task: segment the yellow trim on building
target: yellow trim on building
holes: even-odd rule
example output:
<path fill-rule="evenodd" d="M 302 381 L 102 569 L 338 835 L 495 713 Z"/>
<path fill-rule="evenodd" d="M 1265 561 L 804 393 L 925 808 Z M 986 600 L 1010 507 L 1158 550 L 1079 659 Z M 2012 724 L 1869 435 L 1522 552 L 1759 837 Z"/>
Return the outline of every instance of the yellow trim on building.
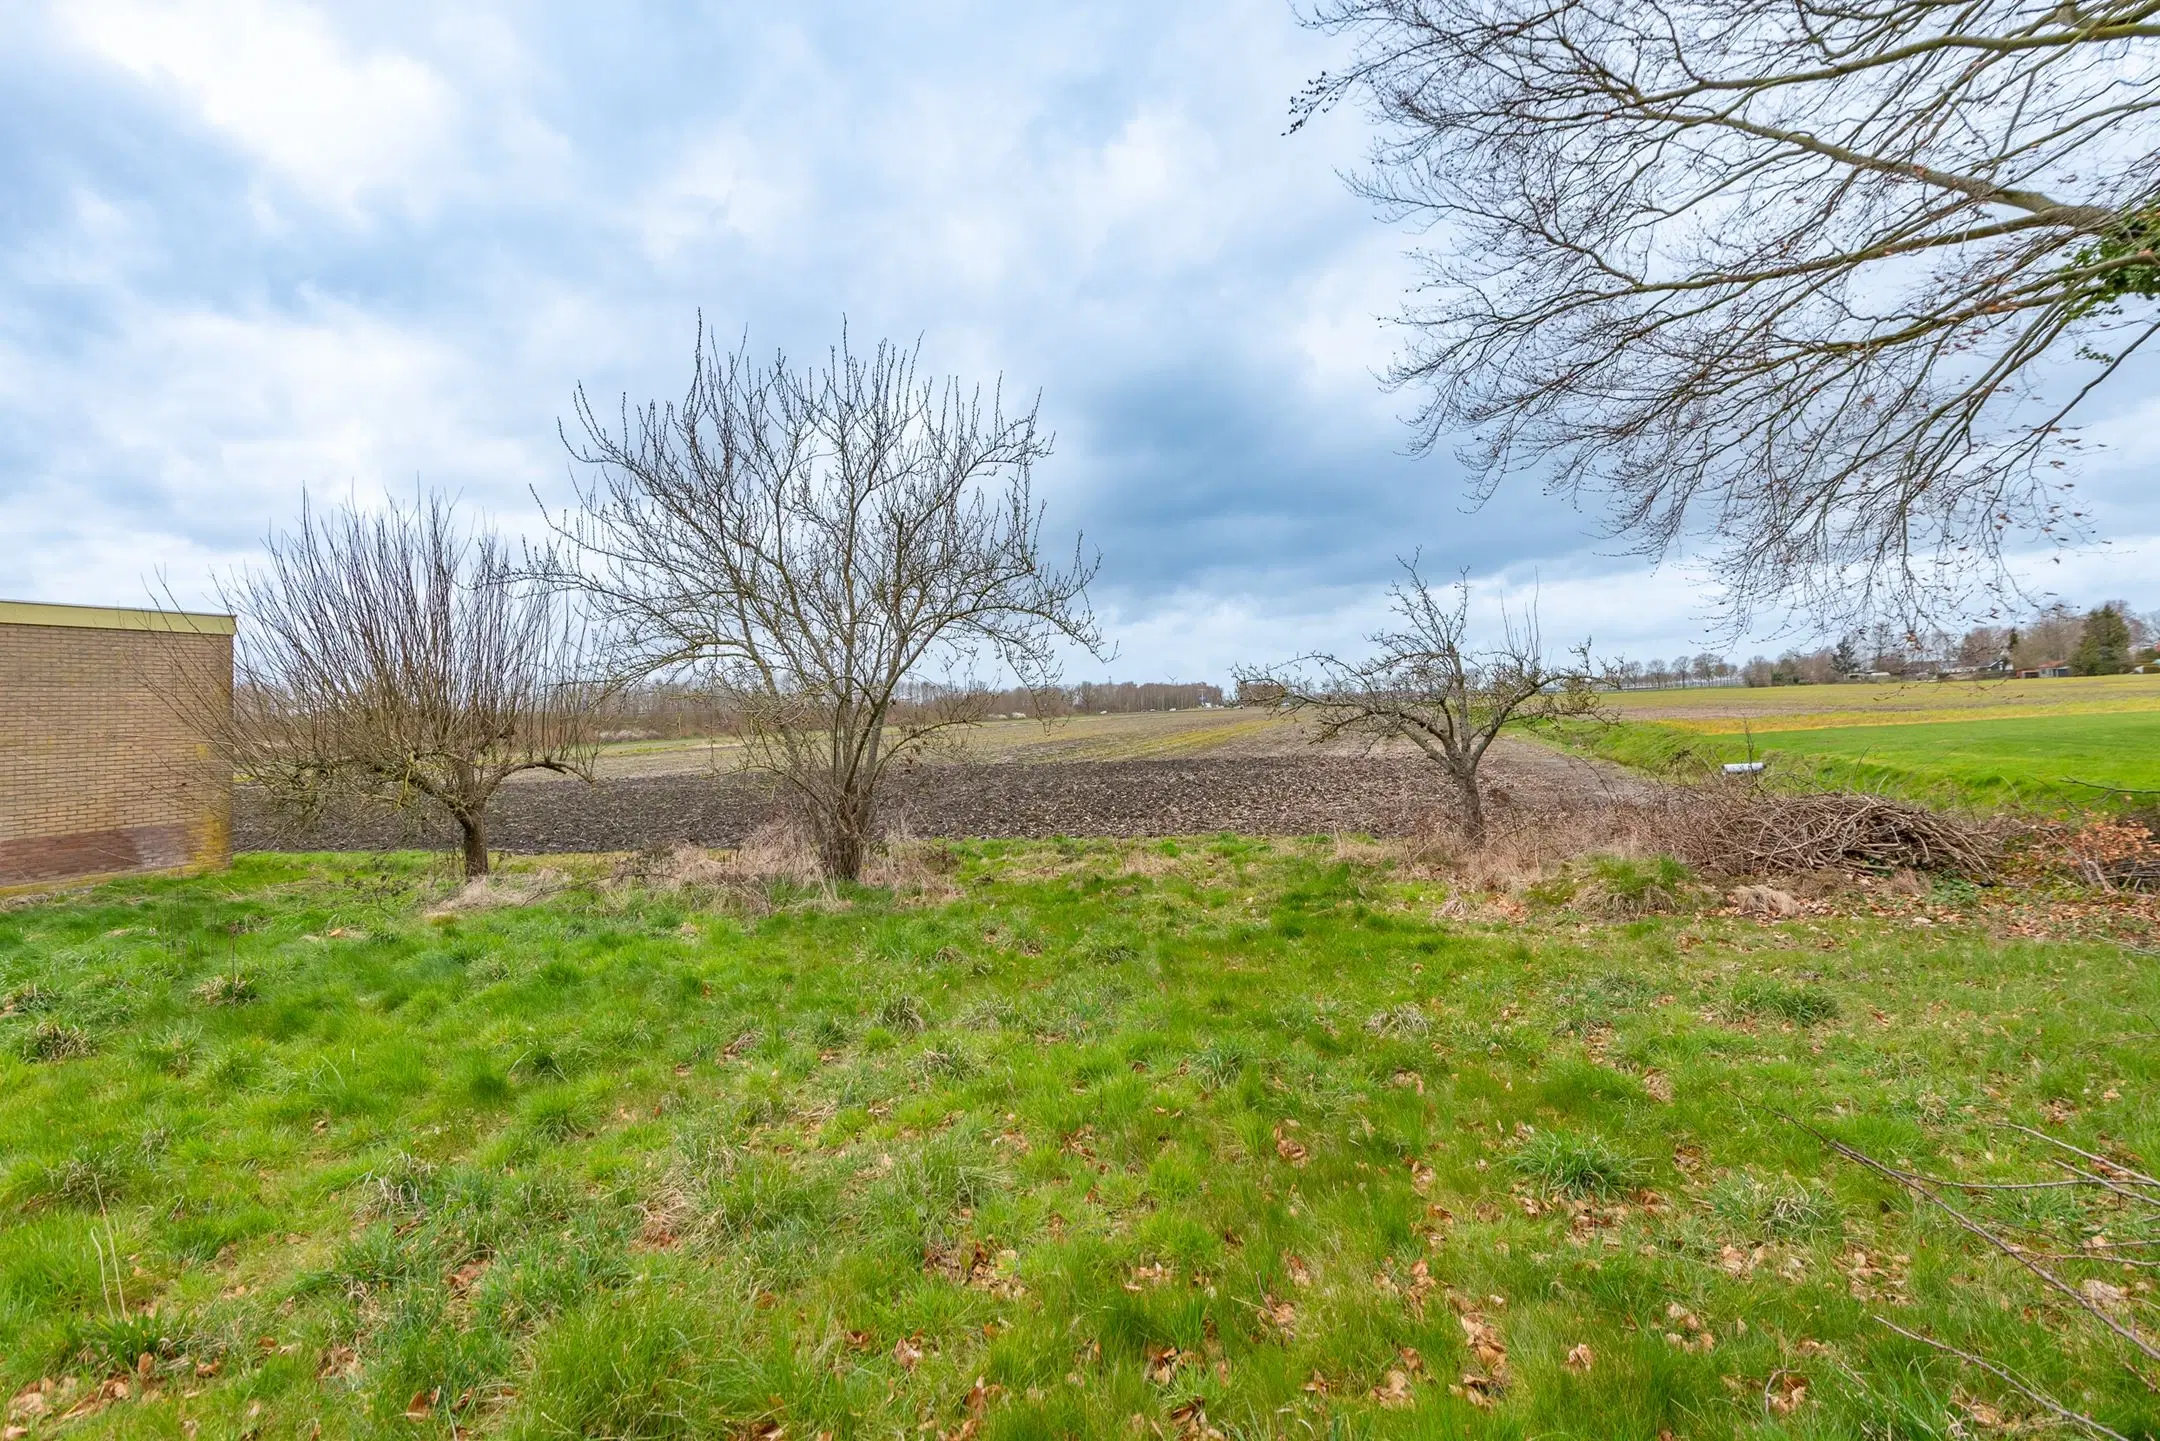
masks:
<path fill-rule="evenodd" d="M 0 600 L 0 624 L 227 635 L 235 634 L 236 624 L 232 615 L 9 601 Z"/>

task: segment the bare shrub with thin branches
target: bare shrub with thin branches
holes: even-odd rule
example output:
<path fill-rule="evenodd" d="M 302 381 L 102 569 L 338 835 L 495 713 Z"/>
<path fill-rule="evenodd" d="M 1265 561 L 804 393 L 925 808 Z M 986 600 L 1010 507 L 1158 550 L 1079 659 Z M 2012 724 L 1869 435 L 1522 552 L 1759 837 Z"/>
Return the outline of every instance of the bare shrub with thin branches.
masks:
<path fill-rule="evenodd" d="M 1390 588 L 1391 606 L 1400 626 L 1368 636 L 1374 655 L 1349 662 L 1331 654 L 1309 654 L 1276 671 L 1246 668 L 1235 673 L 1241 698 L 1317 719 L 1316 743 L 1351 735 L 1408 741 L 1449 776 L 1461 800 L 1461 830 L 1473 846 L 1487 837 L 1486 805 L 1477 772 L 1491 744 L 1509 723 L 1594 715 L 1598 707 L 1591 685 L 1587 642 L 1576 650 L 1576 666 L 1553 666 L 1544 655 L 1534 607 L 1517 616 L 1502 610 L 1499 643 L 1481 648 L 1470 639 L 1468 579 L 1458 581 L 1451 600 L 1436 596 L 1413 559 L 1404 562 L 1405 579 Z"/>
<path fill-rule="evenodd" d="M 521 771 L 547 770 L 590 779 L 597 691 L 581 673 L 581 634 L 563 599 L 518 575 L 517 559 L 492 530 L 461 525 L 448 501 L 431 494 L 409 510 L 394 504 L 377 513 L 346 505 L 323 515 L 304 503 L 298 526 L 268 538 L 266 564 L 220 580 L 218 596 L 238 619 L 232 718 L 207 733 L 226 736 L 234 768 L 290 815 L 309 816 L 336 802 L 432 810 L 455 824 L 468 879 L 490 870 L 485 809 L 502 782 Z"/>
<path fill-rule="evenodd" d="M 2160 18 L 2148 0 L 1958 0 L 1320 0 L 1309 18 L 1354 40 L 1350 63 L 1308 87 L 1296 122 L 1344 97 L 1364 101 L 1381 127 L 1362 193 L 1440 236 L 1420 254 L 1428 279 L 1402 317 L 1410 341 L 1391 378 L 1427 395 L 1415 422 L 1423 446 L 1474 432 L 1465 453 L 1486 492 L 1512 474 L 1534 473 L 1563 495 L 1606 498 L 1615 528 L 1658 555 L 1697 532 L 1715 537 L 1718 568 L 1736 610 L 1796 597 L 1833 616 L 1891 599 L 1922 610 L 1951 604 L 1971 579 L 2000 580 L 2007 538 L 2079 533 L 2082 510 L 2057 482 L 2073 411 L 2160 328 Z"/>
<path fill-rule="evenodd" d="M 854 880 L 878 831 L 879 794 L 892 770 L 986 713 L 990 693 L 969 678 L 973 663 L 992 658 L 1029 686 L 1053 684 L 1062 643 L 1101 653 L 1101 639 L 1084 594 L 1095 569 L 1076 545 L 1068 566 L 1045 563 L 1031 468 L 1051 450 L 1033 409 L 1008 415 L 999 396 L 918 375 L 917 353 L 882 342 L 866 357 L 841 342 L 819 368 L 795 369 L 783 354 L 763 366 L 709 344 L 701 327 L 689 389 L 680 404 L 651 404 L 606 423 L 578 390 L 572 456 L 591 469 L 579 510 L 553 518 L 569 557 L 551 577 L 588 595 L 609 629 L 621 677 L 702 676 L 741 729 L 748 764 L 778 778 L 813 834 L 827 875 Z"/>

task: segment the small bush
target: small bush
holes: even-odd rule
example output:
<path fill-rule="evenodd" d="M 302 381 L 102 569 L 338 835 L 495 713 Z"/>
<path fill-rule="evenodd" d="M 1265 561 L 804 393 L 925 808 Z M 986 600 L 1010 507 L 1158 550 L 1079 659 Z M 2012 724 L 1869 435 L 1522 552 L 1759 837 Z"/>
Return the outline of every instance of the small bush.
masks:
<path fill-rule="evenodd" d="M 1623 1154 L 1598 1134 L 1543 1131 L 1531 1135 L 1517 1149 L 1509 1163 L 1518 1175 L 1548 1195 L 1607 1197 L 1624 1192 L 1641 1180 L 1645 1167 L 1639 1159 Z"/>
<path fill-rule="evenodd" d="M 1804 1026 L 1834 1019 L 1839 1013 L 1838 1003 L 1832 995 L 1818 987 L 1790 984 L 1763 977 L 1743 979 L 1734 986 L 1732 996 L 1734 1010 L 1751 1018 L 1772 1018 Z"/>

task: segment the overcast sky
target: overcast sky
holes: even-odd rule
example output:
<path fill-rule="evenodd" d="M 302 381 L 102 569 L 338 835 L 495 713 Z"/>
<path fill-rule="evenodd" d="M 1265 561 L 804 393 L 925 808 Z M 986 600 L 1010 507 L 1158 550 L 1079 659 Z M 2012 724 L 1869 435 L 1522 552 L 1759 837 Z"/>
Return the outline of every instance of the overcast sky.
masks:
<path fill-rule="evenodd" d="M 307 491 L 337 498 L 441 486 L 517 531 L 536 527 L 531 489 L 560 502 L 569 485 L 555 426 L 579 381 L 598 397 L 679 395 L 697 316 L 759 349 L 821 350 L 839 331 L 920 339 L 928 366 L 1040 395 L 1058 449 L 1039 472 L 1053 534 L 1081 528 L 1105 556 L 1097 597 L 1127 678 L 1223 678 L 1229 666 L 1352 641 L 1371 623 L 1395 556 L 1420 547 L 1438 573 L 1469 567 L 1493 595 L 1537 584 L 1546 632 L 1640 658 L 1700 648 L 1711 615 L 1688 573 L 1613 559 L 1588 520 L 1527 489 L 1468 513 L 1453 461 L 1404 455 L 1403 398 L 1374 382 L 1396 343 L 1384 319 L 1413 280 L 1408 234 L 1377 219 L 1339 181 L 1368 139 L 1354 112 L 1284 136 L 1288 97 L 1339 53 L 1276 0 L 615 5 L 67 1 L 49 8 L 0 3 L 0 479 L 0 598 L 139 605 L 155 573 L 195 602 L 211 569 L 245 561 Z M 2160 419 L 2150 371 L 2112 393 L 2093 439 L 2110 444 L 2083 483 L 2113 544 L 2038 573 L 2075 601 L 2116 593 L 2158 605 L 2160 503 L 2149 480 Z"/>

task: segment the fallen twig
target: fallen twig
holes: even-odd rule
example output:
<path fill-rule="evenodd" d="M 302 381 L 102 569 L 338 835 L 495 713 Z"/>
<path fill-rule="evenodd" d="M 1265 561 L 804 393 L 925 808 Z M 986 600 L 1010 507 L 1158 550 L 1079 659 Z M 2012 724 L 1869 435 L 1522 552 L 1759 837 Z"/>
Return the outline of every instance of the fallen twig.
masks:
<path fill-rule="evenodd" d="M 2066 1407 L 2029 1385 L 2001 1366 L 1971 1352 L 1902 1327 L 1877 1314 L 1872 1319 L 1899 1335 L 1944 1352 L 1993 1374 L 2029 1398 L 2064 1419 L 2115 1441 L 2130 1441 L 2127 1437 L 2089 1416 Z"/>

